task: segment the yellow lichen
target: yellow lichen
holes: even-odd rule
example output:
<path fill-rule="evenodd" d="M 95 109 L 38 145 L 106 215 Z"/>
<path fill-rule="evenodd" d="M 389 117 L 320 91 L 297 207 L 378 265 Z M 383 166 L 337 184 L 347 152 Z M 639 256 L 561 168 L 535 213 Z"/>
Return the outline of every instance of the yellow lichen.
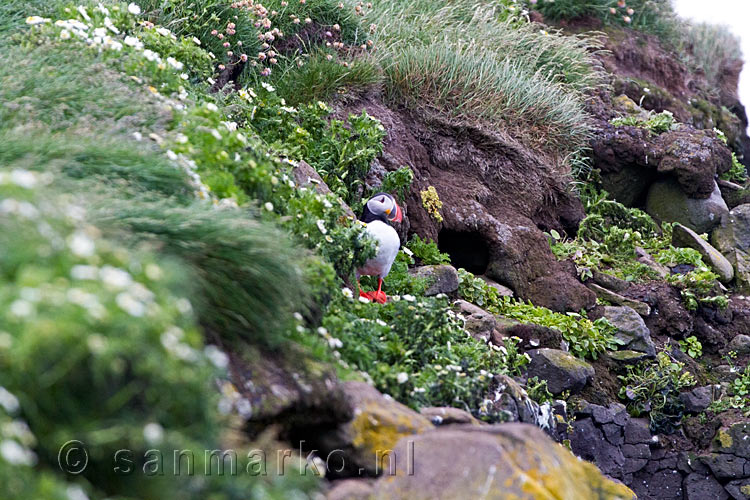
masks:
<path fill-rule="evenodd" d="M 429 186 L 427 189 L 420 192 L 423 207 L 427 210 L 428 214 L 439 223 L 443 221 L 443 218 L 440 212 L 444 204 L 440 201 L 439 196 L 434 186 Z"/>
<path fill-rule="evenodd" d="M 717 438 L 722 448 L 731 448 L 732 444 L 733 444 L 733 440 L 729 433 L 722 429 L 717 434 Z"/>
<path fill-rule="evenodd" d="M 355 447 L 363 449 L 373 456 L 392 450 L 402 437 L 415 434 L 433 426 L 425 418 L 424 422 L 414 417 L 408 413 L 379 408 L 372 404 L 366 404 L 361 413 L 352 421 L 351 426 L 354 435 L 352 443 Z"/>

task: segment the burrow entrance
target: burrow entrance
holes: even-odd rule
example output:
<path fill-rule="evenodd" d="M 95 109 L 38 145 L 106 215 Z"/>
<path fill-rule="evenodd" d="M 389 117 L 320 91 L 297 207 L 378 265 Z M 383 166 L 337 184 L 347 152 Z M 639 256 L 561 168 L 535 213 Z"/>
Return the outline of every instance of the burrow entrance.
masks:
<path fill-rule="evenodd" d="M 481 275 L 485 273 L 489 264 L 489 250 L 483 237 L 479 234 L 474 232 L 470 232 L 447 230 L 441 230 L 438 236 L 438 246 L 440 251 L 449 255 L 451 260 L 451 264 L 456 268 L 463 268 L 476 275 Z"/>

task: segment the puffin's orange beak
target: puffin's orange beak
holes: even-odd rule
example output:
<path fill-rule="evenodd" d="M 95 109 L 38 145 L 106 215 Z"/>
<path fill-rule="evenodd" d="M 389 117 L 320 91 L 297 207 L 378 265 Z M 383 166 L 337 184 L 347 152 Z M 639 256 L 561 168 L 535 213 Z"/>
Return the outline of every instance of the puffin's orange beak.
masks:
<path fill-rule="evenodd" d="M 395 222 L 402 222 L 402 212 L 398 204 L 395 204 L 395 213 L 392 214 L 392 217 L 388 217 L 388 220 Z"/>

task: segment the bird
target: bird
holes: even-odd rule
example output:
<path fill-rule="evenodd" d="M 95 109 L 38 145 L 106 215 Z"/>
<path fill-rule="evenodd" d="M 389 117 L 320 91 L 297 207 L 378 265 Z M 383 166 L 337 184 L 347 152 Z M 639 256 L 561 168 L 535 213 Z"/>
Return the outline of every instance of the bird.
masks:
<path fill-rule="evenodd" d="M 381 192 L 376 194 L 369 199 L 364 206 L 360 222 L 365 225 L 365 230 L 376 242 L 376 255 L 365 263 L 356 273 L 360 296 L 383 304 L 387 301 L 387 296 L 382 290 L 383 279 L 387 277 L 399 251 L 401 244 L 399 236 L 395 229 L 391 226 L 389 222 L 402 222 L 402 212 L 393 195 Z M 363 292 L 359 286 L 359 278 L 364 275 L 378 276 L 378 291 Z"/>

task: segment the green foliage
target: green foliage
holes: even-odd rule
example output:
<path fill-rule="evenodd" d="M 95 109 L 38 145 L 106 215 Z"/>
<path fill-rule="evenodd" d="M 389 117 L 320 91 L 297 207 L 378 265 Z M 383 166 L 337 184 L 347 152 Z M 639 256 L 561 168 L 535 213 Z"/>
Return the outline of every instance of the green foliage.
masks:
<path fill-rule="evenodd" d="M 405 166 L 393 171 L 388 172 L 384 177 L 381 185 L 379 189 L 384 192 L 390 193 L 395 195 L 400 203 L 405 202 L 407 196 L 413 180 L 414 176 L 413 172 L 410 167 Z"/>
<path fill-rule="evenodd" d="M 434 241 L 426 239 L 421 239 L 418 234 L 414 234 L 406 245 L 409 250 L 413 253 L 414 257 L 420 261 L 422 265 L 435 265 L 450 264 L 450 258 L 448 254 L 440 252 L 440 251 L 437 245 Z"/>
<path fill-rule="evenodd" d="M 594 321 L 589 320 L 584 313 L 573 313 L 561 314 L 542 307 L 536 307 L 529 303 L 499 296 L 497 290 L 490 286 L 483 280 L 462 269 L 459 269 L 459 293 L 462 298 L 491 312 L 526 323 L 536 324 L 555 329 L 560 331 L 565 341 L 569 344 L 570 350 L 576 356 L 597 359 L 599 353 L 609 350 L 617 349 L 619 342 L 614 336 L 615 328 L 604 318 L 600 318 Z"/>
<path fill-rule="evenodd" d="M 347 293 L 333 300 L 323 321 L 324 333 L 332 336 L 331 344 L 337 347 L 340 357 L 351 369 L 364 371 L 378 389 L 415 408 L 446 405 L 464 409 L 481 418 L 493 421 L 499 419 L 501 415 L 491 413 L 487 404 L 482 404 L 488 391 L 489 382 L 495 373 L 516 373 L 527 360 L 515 348 L 513 343 L 503 349 L 495 347 L 491 349 L 474 339 L 463 330 L 461 319 L 449 312 L 448 300 L 439 298 L 416 298 L 410 295 L 405 295 L 384 305 L 363 303 L 353 298 Z"/>
<path fill-rule="evenodd" d="M 683 340 L 679 341 L 680 349 L 687 354 L 692 358 L 699 358 L 702 354 L 702 345 L 698 339 L 694 336 L 689 336 Z"/>
<path fill-rule="evenodd" d="M 732 159 L 732 163 L 730 170 L 721 175 L 720 179 L 740 183 L 744 183 L 747 179 L 747 172 L 744 165 L 739 162 L 735 152 L 731 152 Z M 720 130 L 714 127 L 714 131 L 721 140 L 727 145 L 727 136 Z"/>
<path fill-rule="evenodd" d="M 737 352 L 731 351 L 722 358 L 731 368 L 732 372 L 736 373 L 739 372 L 738 376 L 733 380 L 729 388 L 729 395 L 722 392 L 721 397 L 714 400 L 707 409 L 717 414 L 732 409 L 741 410 L 746 417 L 750 416 L 750 407 L 748 395 L 750 392 L 750 365 L 746 365 L 744 369 L 738 367 L 736 362 Z"/>
<path fill-rule="evenodd" d="M 682 417 L 683 406 L 678 397 L 681 389 L 693 386 L 696 382 L 692 375 L 684 369 L 684 364 L 674 360 L 667 352 L 663 351 L 658 353 L 655 360 L 643 361 L 635 366 L 628 366 L 626 376 L 617 376 L 624 383 L 619 392 L 619 397 L 626 401 L 629 412 L 634 416 L 649 415 L 652 431 L 671 433 L 679 424 Z"/>
<path fill-rule="evenodd" d="M 726 26 L 703 23 L 685 23 L 682 32 L 682 44 L 688 60 L 691 66 L 702 70 L 710 86 L 716 89 L 721 83 L 721 67 L 733 60 L 742 60 L 742 54 L 739 38 L 728 30 Z"/>
<path fill-rule="evenodd" d="M 615 118 L 610 121 L 614 126 L 633 126 L 647 129 L 653 135 L 657 135 L 672 130 L 676 124 L 673 114 L 669 110 L 665 110 L 660 113 L 649 112 L 649 116 L 646 120 L 636 116 L 630 116 L 622 118 Z"/>
<path fill-rule="evenodd" d="M 699 304 L 715 305 L 720 308 L 725 309 L 728 305 L 728 299 L 725 295 L 715 294 L 718 276 L 704 263 L 700 254 L 695 249 L 669 247 L 660 251 L 655 255 L 657 262 L 670 266 L 683 265 L 688 265 L 694 268 L 688 272 L 669 275 L 667 281 L 680 288 L 684 304 L 687 309 L 693 311 L 697 310 Z"/>
<path fill-rule="evenodd" d="M 525 385 L 528 396 L 534 401 L 540 404 L 540 405 L 549 402 L 553 402 L 555 399 L 548 389 L 546 380 L 539 380 L 536 376 L 528 379 Z"/>

